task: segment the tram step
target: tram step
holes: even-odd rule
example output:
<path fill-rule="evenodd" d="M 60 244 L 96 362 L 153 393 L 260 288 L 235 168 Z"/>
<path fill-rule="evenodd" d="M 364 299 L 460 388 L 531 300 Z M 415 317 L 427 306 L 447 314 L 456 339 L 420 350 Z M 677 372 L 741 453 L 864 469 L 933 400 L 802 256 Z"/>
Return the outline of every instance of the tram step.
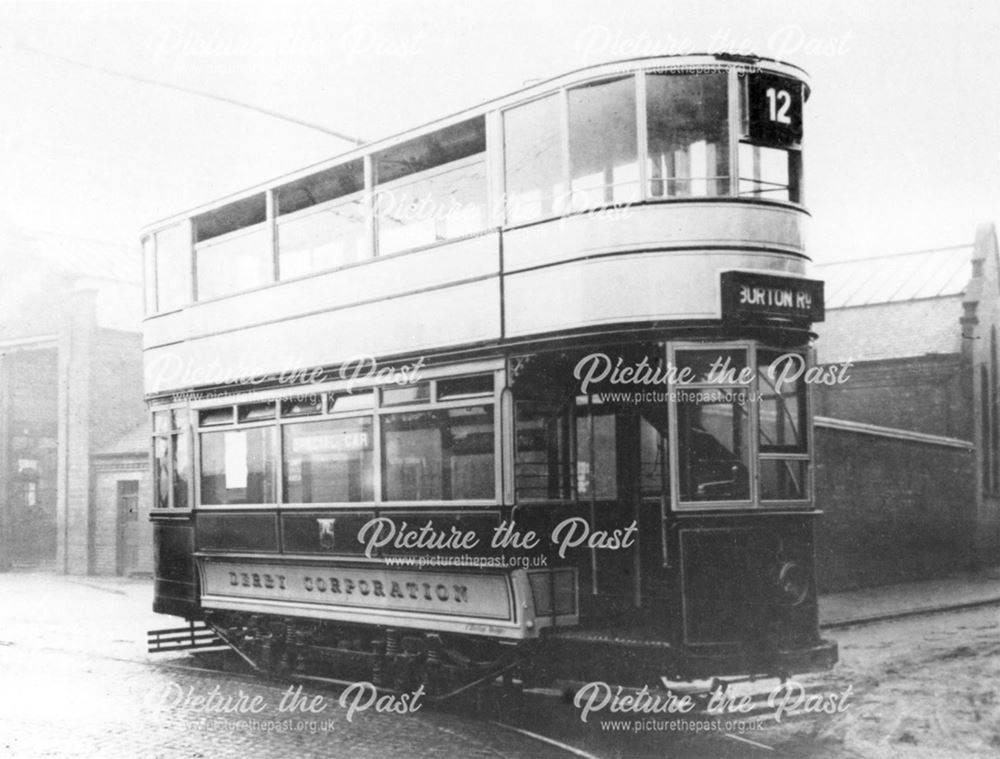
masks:
<path fill-rule="evenodd" d="M 148 631 L 147 636 L 148 652 L 153 653 L 189 650 L 221 650 L 229 648 L 214 631 L 201 622 L 190 622 L 187 627 L 165 629 Z"/>

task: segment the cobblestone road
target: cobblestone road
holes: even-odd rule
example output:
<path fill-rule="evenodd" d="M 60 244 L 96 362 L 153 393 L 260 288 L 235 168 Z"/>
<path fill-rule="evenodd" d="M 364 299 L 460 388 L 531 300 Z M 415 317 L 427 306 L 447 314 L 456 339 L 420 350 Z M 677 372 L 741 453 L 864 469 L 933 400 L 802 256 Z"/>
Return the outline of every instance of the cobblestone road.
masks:
<path fill-rule="evenodd" d="M 0 574 L 0 689 L 0 757 L 99 757 L 103 759 L 161 757 L 210 757 L 217 759 L 260 757 L 377 757 L 381 759 L 432 756 L 440 758 L 568 756 L 525 737 L 457 716 L 420 710 L 411 715 L 379 714 L 371 710 L 351 715 L 338 702 L 336 692 L 303 687 L 303 694 L 326 708 L 315 714 L 279 708 L 288 686 L 234 674 L 189 669 L 193 658 L 176 654 L 153 658 L 144 652 L 146 630 L 170 625 L 170 619 L 148 613 L 152 590 L 149 582 L 78 579 L 42 575 Z M 218 703 L 238 704 L 242 695 L 246 704 L 256 696 L 259 711 L 238 713 L 215 711 Z M 208 698 L 215 692 L 215 701 L 198 703 L 197 697 Z"/>
<path fill-rule="evenodd" d="M 40 574 L 0 573 L 0 757 L 205 758 L 300 757 L 404 758 L 569 757 L 573 754 L 484 721 L 426 708 L 407 715 L 364 712 L 348 716 L 335 691 L 303 684 L 302 695 L 325 707 L 313 714 L 281 707 L 289 685 L 235 672 L 198 668 L 200 659 L 184 654 L 150 656 L 145 650 L 145 631 L 175 623 L 150 611 L 151 585 L 148 581 L 64 577 Z M 635 715 L 599 715 L 630 722 L 623 730 L 593 718 L 585 726 L 572 706 L 550 699 L 527 698 L 519 712 L 507 715 L 510 722 L 601 757 L 823 757 L 934 757 L 996 756 L 1000 746 L 1000 670 L 1000 607 L 992 606 L 834 631 L 841 646 L 841 663 L 836 670 L 803 679 L 826 692 L 852 690 L 849 707 L 837 715 L 817 714 L 728 733 L 641 727 Z M 257 711 L 218 711 L 219 705 L 248 704 L 257 697 Z"/>

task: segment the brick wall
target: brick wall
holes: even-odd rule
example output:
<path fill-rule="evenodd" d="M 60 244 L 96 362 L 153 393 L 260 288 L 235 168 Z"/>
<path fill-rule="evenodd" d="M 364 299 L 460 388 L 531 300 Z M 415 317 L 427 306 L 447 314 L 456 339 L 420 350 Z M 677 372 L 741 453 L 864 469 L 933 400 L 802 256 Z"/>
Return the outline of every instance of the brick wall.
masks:
<path fill-rule="evenodd" d="M 936 577 L 967 568 L 972 559 L 975 509 L 975 456 L 970 450 L 882 437 L 817 426 L 815 433 L 816 451 L 816 501 L 823 513 L 817 525 L 817 571 L 821 593 L 853 588 Z"/>
<path fill-rule="evenodd" d="M 914 358 L 861 362 L 849 368 L 849 381 L 837 386 L 814 386 L 813 402 L 815 415 L 968 440 L 973 440 L 973 411 L 971 373 L 966 360 L 959 354 L 935 354 Z"/>

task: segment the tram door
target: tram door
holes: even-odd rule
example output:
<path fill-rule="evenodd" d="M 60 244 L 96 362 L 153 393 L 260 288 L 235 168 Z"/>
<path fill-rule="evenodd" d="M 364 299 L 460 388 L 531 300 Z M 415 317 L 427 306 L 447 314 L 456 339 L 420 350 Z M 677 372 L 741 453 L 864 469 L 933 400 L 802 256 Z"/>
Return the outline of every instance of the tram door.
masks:
<path fill-rule="evenodd" d="M 626 349 L 617 345 L 606 350 L 527 355 L 512 362 L 515 440 L 515 493 L 522 515 L 538 530 L 550 530 L 564 520 L 585 521 L 591 537 L 625 538 L 625 531 L 635 523 L 628 546 L 591 549 L 587 544 L 567 552 L 566 558 L 580 569 L 581 611 L 602 618 L 646 610 L 656 597 L 663 598 L 663 537 L 662 520 L 667 492 L 668 406 L 665 400 L 641 406 L 622 396 L 612 383 L 597 383 L 588 393 L 581 392 L 581 370 L 592 355 L 612 356 L 637 363 L 644 357 L 653 366 L 662 354 L 660 347 L 644 345 Z"/>
<path fill-rule="evenodd" d="M 635 525 L 630 546 L 608 550 L 593 549 L 591 560 L 592 581 L 590 589 L 623 612 L 649 607 L 664 595 L 662 515 L 666 507 L 669 464 L 667 457 L 668 414 L 666 404 L 645 406 L 617 403 L 601 403 L 599 397 L 577 397 L 576 430 L 577 491 L 582 502 L 590 507 L 591 529 L 611 536 Z"/>

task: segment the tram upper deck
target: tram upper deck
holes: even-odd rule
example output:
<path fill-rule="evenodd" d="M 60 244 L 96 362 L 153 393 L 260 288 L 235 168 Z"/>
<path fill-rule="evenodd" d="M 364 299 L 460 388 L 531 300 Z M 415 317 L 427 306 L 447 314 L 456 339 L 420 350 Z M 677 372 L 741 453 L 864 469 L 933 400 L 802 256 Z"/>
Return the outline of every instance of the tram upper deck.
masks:
<path fill-rule="evenodd" d="M 642 58 L 585 68 L 354 151 L 151 226 L 143 233 L 147 317 L 144 328 L 147 395 L 154 396 L 214 384 L 211 366 L 227 378 L 250 366 L 256 375 L 337 364 L 355 355 L 403 356 L 650 323 L 708 323 L 722 318 L 726 271 L 799 278 L 805 273 L 802 173 L 802 106 L 809 88 L 802 70 L 777 61 L 719 56 Z"/>

